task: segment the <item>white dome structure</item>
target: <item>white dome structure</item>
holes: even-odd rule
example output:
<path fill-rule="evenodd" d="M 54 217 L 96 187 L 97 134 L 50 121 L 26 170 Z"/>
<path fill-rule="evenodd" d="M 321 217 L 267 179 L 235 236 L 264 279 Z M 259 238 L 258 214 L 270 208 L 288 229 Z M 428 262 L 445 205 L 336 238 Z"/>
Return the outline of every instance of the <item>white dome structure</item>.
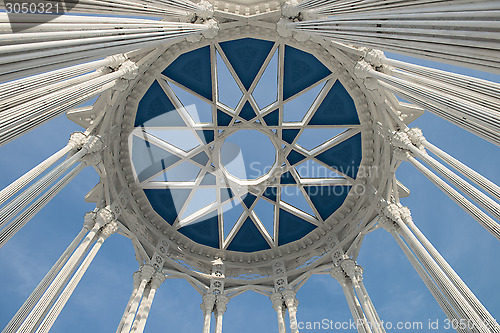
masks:
<path fill-rule="evenodd" d="M 77 0 L 34 3 L 7 3 L 2 16 L 0 55 L 0 145 L 13 145 L 62 114 L 84 130 L 73 133 L 65 146 L 0 191 L 0 252 L 51 200 L 83 170 L 94 168 L 100 180 L 84 198 L 95 207 L 83 217 L 83 227 L 1 332 L 49 332 L 106 240 L 115 233 L 132 246 L 139 269 L 128 279 L 132 292 L 117 326 L 116 333 L 143 333 L 157 292 L 166 279 L 185 279 L 200 295 L 204 333 L 221 333 L 224 314 L 232 299 L 252 290 L 269 298 L 277 320 L 266 328 L 281 333 L 313 330 L 354 329 L 361 333 L 383 333 L 396 329 L 376 309 L 364 281 L 359 255 L 366 235 L 381 228 L 391 236 L 447 318 L 448 327 L 427 325 L 416 329 L 455 329 L 461 333 L 500 332 L 500 325 L 422 231 L 401 199 L 411 197 L 410 190 L 395 177 L 403 161 L 422 174 L 483 228 L 494 241 L 500 240 L 500 187 L 426 139 L 422 131 L 413 125 L 426 111 L 492 145 L 500 145 L 500 83 L 395 59 L 400 56 L 490 73 L 500 75 L 500 5 L 498 1 L 384 0 L 225 1 L 153 0 Z M 320 326 L 299 320 L 297 294 L 313 275 L 327 274 L 337 281 L 346 301 L 336 306 L 348 308 L 355 326 L 320 321 Z"/>

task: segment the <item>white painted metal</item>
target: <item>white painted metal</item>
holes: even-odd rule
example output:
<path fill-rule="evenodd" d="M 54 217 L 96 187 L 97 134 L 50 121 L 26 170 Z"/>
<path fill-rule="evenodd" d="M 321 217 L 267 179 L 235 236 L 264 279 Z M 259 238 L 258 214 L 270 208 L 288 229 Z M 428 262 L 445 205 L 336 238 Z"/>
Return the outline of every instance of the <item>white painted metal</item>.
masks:
<path fill-rule="evenodd" d="M 10 224 L 0 230 L 0 247 L 53 197 L 86 165 L 94 165 L 101 176 L 102 186 L 95 189 L 98 207 L 115 204 L 87 215 L 87 223 L 7 326 L 2 333 L 48 332 L 107 236 L 102 227 L 113 221 L 133 242 L 139 262 L 150 262 L 134 275 L 134 287 L 116 333 L 143 332 L 156 290 L 166 277 L 184 278 L 203 295 L 204 333 L 210 332 L 211 312 L 215 312 L 215 332 L 221 333 L 223 316 L 229 299 L 250 290 L 270 297 L 277 315 L 279 333 L 286 332 L 284 310 L 289 310 L 291 332 L 298 332 L 296 292 L 312 274 L 328 272 L 339 281 L 354 319 L 364 322 L 357 329 L 363 333 L 385 333 L 381 321 L 363 284 L 361 270 L 354 262 L 363 236 L 374 229 L 377 222 L 391 233 L 446 315 L 452 320 L 467 319 L 477 324 L 470 332 L 500 332 L 491 315 L 412 221 L 408 211 L 399 205 L 399 187 L 393 172 L 405 158 L 500 240 L 500 227 L 496 222 L 416 159 L 421 159 L 496 218 L 500 218 L 500 187 L 425 140 L 418 132 L 405 127 L 421 109 L 396 100 L 393 93 L 495 144 L 500 145 L 500 84 L 389 59 L 365 46 L 499 73 L 499 3 L 494 1 L 438 0 L 309 0 L 282 5 L 282 21 L 275 26 L 280 17 L 267 6 L 267 13 L 259 13 L 261 6 L 248 7 L 220 2 L 215 10 L 207 2 L 194 3 L 184 0 L 81 0 L 72 11 L 78 13 L 100 13 L 104 9 L 119 14 L 147 16 L 143 19 L 132 18 L 62 15 L 49 21 L 42 15 L 22 15 L 10 22 L 7 13 L 0 14 L 0 144 L 6 143 L 106 90 L 94 107 L 75 111 L 92 114 L 94 121 L 84 135 L 103 134 L 104 151 L 90 149 L 81 142 L 73 141 L 0 192 L 0 226 Z M 270 257 L 244 256 L 224 263 L 219 258 L 246 216 L 262 224 L 251 207 L 246 208 L 238 224 L 219 250 L 215 263 L 208 261 L 200 246 L 178 254 L 175 237 L 165 237 L 159 225 L 143 220 L 138 202 L 128 202 L 127 195 L 118 194 L 113 182 L 128 186 L 117 169 L 125 164 L 119 153 L 121 142 L 115 132 L 124 131 L 130 118 L 130 106 L 122 101 L 137 98 L 137 91 L 130 90 L 137 75 L 146 76 L 143 69 L 158 70 L 156 62 L 165 57 L 170 61 L 189 48 L 193 50 L 202 38 L 213 38 L 220 27 L 222 33 L 211 46 L 212 61 L 218 50 L 224 62 L 229 63 L 217 43 L 255 32 L 277 42 L 276 34 L 267 34 L 265 29 L 277 29 L 281 36 L 250 89 L 235 108 L 238 112 L 247 101 L 256 108 L 252 93 L 274 51 L 279 51 L 279 93 L 277 101 L 257 115 L 259 120 L 277 108 L 283 118 L 284 40 L 295 40 L 304 51 L 316 48 L 309 38 L 319 36 L 324 47 L 316 54 L 350 70 L 334 72 L 301 123 L 284 126 L 302 131 L 336 78 L 352 80 L 346 85 L 352 94 L 361 117 L 370 112 L 377 115 L 377 123 L 371 119 L 309 152 L 294 143 L 285 148 L 287 153 L 292 146 L 305 154 L 317 154 L 360 132 L 364 135 L 363 149 L 375 149 L 376 155 L 362 158 L 369 165 L 380 166 L 380 173 L 366 178 L 368 193 L 342 213 L 343 228 L 329 231 L 312 244 L 304 243 L 279 254 L 281 271 L 268 275 Z M 426 153 L 424 147 L 492 195 L 491 199 Z M 78 149 L 75 154 L 9 202 L 11 198 L 64 156 Z M 211 128 L 220 139 L 228 135 L 227 128 L 193 124 L 192 129 Z M 229 109 L 217 101 L 218 87 L 214 81 L 212 111 Z M 163 81 L 162 86 L 178 108 L 181 104 L 169 86 L 172 82 Z M 327 184 L 359 185 L 361 181 L 347 177 Z M 280 208 L 300 215 L 296 208 L 281 201 Z M 265 237 L 274 251 L 277 232 Z M 116 220 L 125 207 L 126 227 Z M 368 136 L 370 131 L 388 136 L 388 140 Z M 197 186 L 195 182 L 175 184 L 179 188 Z M 228 66 L 238 85 L 243 86 L 233 68 Z M 316 178 L 299 185 L 319 185 Z M 234 20 L 217 25 L 213 18 Z M 246 276 L 248 266 L 259 277 Z M 230 29 L 239 26 L 242 31 L 233 34 Z M 192 156 L 191 152 L 182 156 L 182 162 Z M 157 80 L 169 80 L 155 72 Z M 458 328 L 459 333 L 470 333 L 467 329 Z M 319 226 L 327 221 L 310 221 Z M 338 241 L 331 246 L 328 236 Z M 407 131 L 406 141 L 402 139 L 402 131 Z M 362 81 L 361 92 L 355 85 Z M 327 263 L 331 254 L 335 263 Z M 71 166 L 85 160 L 70 171 Z M 53 187 L 48 187 L 63 175 Z"/>

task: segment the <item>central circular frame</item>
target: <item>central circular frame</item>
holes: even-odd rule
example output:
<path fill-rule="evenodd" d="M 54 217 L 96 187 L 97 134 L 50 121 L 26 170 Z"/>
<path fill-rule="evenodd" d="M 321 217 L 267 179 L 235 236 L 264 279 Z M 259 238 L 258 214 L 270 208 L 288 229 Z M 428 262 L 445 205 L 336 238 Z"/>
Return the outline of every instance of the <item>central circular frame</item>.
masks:
<path fill-rule="evenodd" d="M 136 189 L 131 192 L 133 196 L 132 209 L 143 214 L 136 215 L 141 226 L 139 230 L 144 230 L 144 236 L 151 240 L 144 245 L 154 248 L 154 244 L 161 239 L 168 243 L 175 244 L 178 251 L 189 250 L 183 254 L 193 256 L 204 262 L 208 258 L 221 258 L 230 262 L 255 262 L 264 261 L 278 257 L 285 258 L 300 257 L 302 262 L 318 253 L 328 240 L 326 236 L 332 232 L 339 233 L 342 229 L 346 233 L 362 220 L 365 213 L 361 207 L 367 203 L 366 196 L 361 200 L 360 194 L 350 191 L 341 207 L 321 225 L 300 239 L 290 243 L 250 253 L 228 251 L 224 249 L 214 249 L 195 242 L 180 233 L 173 227 L 165 222 L 150 205 L 143 191 L 130 176 L 134 173 L 132 164 L 125 161 L 131 159 L 128 152 L 118 148 L 121 162 L 123 161 L 123 175 L 118 174 L 118 178 L 123 180 L 129 188 Z M 376 140 L 373 134 L 374 115 L 370 111 L 367 100 L 373 100 L 370 94 L 350 72 L 353 72 L 355 61 L 349 62 L 342 58 L 342 63 L 337 60 L 337 55 L 334 50 L 324 48 L 320 45 L 311 41 L 303 42 L 298 42 L 292 39 L 284 41 L 275 31 L 264 28 L 245 26 L 222 30 L 217 38 L 213 40 L 204 39 L 195 45 L 185 41 L 168 48 L 140 78 L 134 85 L 123 111 L 125 116 L 120 135 L 122 142 L 128 143 L 128 135 L 132 132 L 136 109 L 143 95 L 154 81 L 155 71 L 165 68 L 181 55 L 204 46 L 244 38 L 257 38 L 283 43 L 312 54 L 330 69 L 352 97 L 356 107 L 361 125 L 360 132 L 362 139 L 362 159 L 360 167 L 368 168 L 367 161 L 371 165 L 383 162 L 374 156 L 373 151 Z M 363 173 L 357 176 L 352 185 L 369 184 L 378 189 L 380 179 L 376 176 Z M 249 185 L 249 193 L 253 193 L 254 187 Z"/>

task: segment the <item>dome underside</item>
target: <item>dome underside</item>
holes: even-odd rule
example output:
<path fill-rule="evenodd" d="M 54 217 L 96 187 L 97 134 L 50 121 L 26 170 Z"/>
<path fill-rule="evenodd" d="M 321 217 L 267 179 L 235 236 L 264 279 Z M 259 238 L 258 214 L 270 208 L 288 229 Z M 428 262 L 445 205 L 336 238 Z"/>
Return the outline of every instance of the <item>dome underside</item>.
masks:
<path fill-rule="evenodd" d="M 152 207 L 162 219 L 180 233 L 197 243 L 214 248 L 240 252 L 255 252 L 274 248 L 299 240 L 329 219 L 343 203 L 355 182 L 362 156 L 361 141 L 361 127 L 353 99 L 335 74 L 313 55 L 286 44 L 261 39 L 243 38 L 204 46 L 180 55 L 156 77 L 138 104 L 133 131 L 129 139 L 129 147 L 136 183 L 142 188 Z M 266 165 L 258 158 L 273 151 L 274 155 Z M 262 137 L 263 143 L 256 147 L 257 137 Z M 265 140 L 270 146 L 265 150 Z M 257 160 L 248 157 L 257 155 Z"/>

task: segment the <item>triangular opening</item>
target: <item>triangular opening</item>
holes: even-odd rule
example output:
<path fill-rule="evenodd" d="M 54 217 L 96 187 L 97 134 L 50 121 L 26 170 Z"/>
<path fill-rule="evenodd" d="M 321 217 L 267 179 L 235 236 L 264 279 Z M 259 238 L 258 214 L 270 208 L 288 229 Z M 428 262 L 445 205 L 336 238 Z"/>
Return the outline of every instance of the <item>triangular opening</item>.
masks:
<path fill-rule="evenodd" d="M 198 135 L 201 141 L 205 144 L 214 141 L 214 131 L 212 130 L 199 130 L 195 132 L 198 134 Z"/>
<path fill-rule="evenodd" d="M 237 105 L 243 94 L 231 73 L 220 55 L 217 51 L 217 71 L 218 93 L 218 97 L 219 101 L 229 107 L 234 109 Z"/>
<path fill-rule="evenodd" d="M 205 166 L 209 160 L 209 159 L 208 155 L 204 152 L 203 151 L 201 152 L 193 157 L 192 156 L 192 160 L 203 166 Z"/>
<path fill-rule="evenodd" d="M 259 200 L 255 205 L 253 209 L 260 221 L 268 232 L 270 237 L 273 238 L 274 236 L 274 211 L 275 205 L 272 204 L 265 200 Z"/>
<path fill-rule="evenodd" d="M 291 165 L 297 164 L 298 163 L 306 158 L 307 157 L 302 154 L 301 154 L 294 150 L 291 150 L 287 157 L 287 160 L 290 164 Z"/>
<path fill-rule="evenodd" d="M 158 81 L 154 81 L 140 101 L 138 105 L 135 123 L 135 127 L 157 127 L 161 126 L 176 127 L 185 127 L 186 124 L 181 116 L 163 90 Z"/>
<path fill-rule="evenodd" d="M 272 201 L 276 201 L 277 193 L 277 188 L 275 187 L 269 187 L 263 192 L 262 196 L 263 196 L 271 200 Z"/>
<path fill-rule="evenodd" d="M 206 173 L 202 180 L 201 179 L 200 185 L 216 185 L 216 176 L 210 173 Z"/>
<path fill-rule="evenodd" d="M 177 218 L 179 212 L 181 208 L 184 204 L 191 191 L 192 190 L 186 189 L 145 189 L 144 192 L 154 210 L 168 223 L 172 225 Z"/>
<path fill-rule="evenodd" d="M 254 252 L 263 250 L 270 249 L 270 247 L 266 240 L 252 220 L 248 217 L 244 222 L 240 228 L 227 248 L 227 249 L 231 251 L 246 252 Z"/>
<path fill-rule="evenodd" d="M 237 204 L 236 206 L 234 202 L 226 203 L 223 207 L 223 214 L 224 238 L 227 238 L 229 234 L 242 214 L 244 210 L 241 204 Z"/>
<path fill-rule="evenodd" d="M 201 169 L 192 163 L 186 161 L 170 169 L 151 180 L 152 181 L 167 182 L 194 181 L 199 173 Z"/>
<path fill-rule="evenodd" d="M 259 81 L 252 94 L 257 103 L 261 109 L 273 103 L 277 100 L 278 88 L 278 51 L 275 52 L 262 75 Z"/>
<path fill-rule="evenodd" d="M 355 105 L 352 98 L 341 83 L 337 80 L 328 93 L 316 111 L 308 124 L 315 125 L 356 125 L 360 123 Z"/>
<path fill-rule="evenodd" d="M 243 201 L 247 208 L 250 208 L 255 200 L 256 198 L 256 196 L 250 193 L 247 193 L 244 198 Z"/>
<path fill-rule="evenodd" d="M 212 123 L 212 106 L 204 101 L 198 97 L 184 90 L 183 88 L 179 87 L 175 84 L 170 84 L 170 86 L 184 107 L 195 123 Z"/>
<path fill-rule="evenodd" d="M 180 129 L 156 130 L 151 129 L 147 129 L 148 133 L 186 152 L 191 150 L 200 145 L 198 138 L 191 130 L 187 129 L 186 130 Z"/>
<path fill-rule="evenodd" d="M 296 143 L 307 150 L 311 150 L 324 143 L 334 137 L 340 134 L 346 130 L 346 128 L 306 128 L 300 135 Z"/>
<path fill-rule="evenodd" d="M 274 42 L 250 38 L 244 38 L 237 40 L 222 42 L 219 44 L 234 70 L 238 76 L 245 88 L 248 90 L 253 82 L 274 44 Z"/>
<path fill-rule="evenodd" d="M 201 48 L 182 54 L 161 73 L 209 100 L 212 100 L 212 83 L 210 53 L 210 46 L 206 46 Z"/>
<path fill-rule="evenodd" d="M 219 231 L 218 216 L 212 216 L 208 218 L 204 217 L 199 219 L 188 225 L 177 230 L 183 234 L 187 237 L 200 244 L 208 246 L 215 248 L 219 248 Z"/>
<path fill-rule="evenodd" d="M 247 100 L 244 105 L 239 114 L 240 117 L 248 121 L 256 117 L 256 114 L 250 103 Z"/>
<path fill-rule="evenodd" d="M 279 109 L 276 110 L 271 112 L 265 116 L 263 118 L 267 125 L 270 126 L 278 126 L 279 122 Z"/>
<path fill-rule="evenodd" d="M 171 153 L 148 141 L 146 141 L 134 135 L 132 139 L 132 162 L 137 175 L 138 181 L 141 182 L 149 178 L 180 160 L 179 157 Z"/>
<path fill-rule="evenodd" d="M 281 208 L 279 212 L 278 245 L 280 246 L 300 239 L 316 228 L 316 226 L 282 209 Z"/>
<path fill-rule="evenodd" d="M 335 178 L 346 178 L 341 176 L 336 172 L 324 166 L 313 160 L 309 160 L 300 164 L 295 168 L 301 178 L 326 178 L 330 179 Z"/>
<path fill-rule="evenodd" d="M 329 218 L 337 209 L 341 207 L 351 188 L 351 186 L 305 186 L 304 188 L 322 219 L 325 220 Z"/>
<path fill-rule="evenodd" d="M 340 172 L 354 179 L 356 177 L 362 157 L 362 153 L 361 132 L 352 137 L 336 145 L 316 156 L 316 159 L 336 169 Z"/>
<path fill-rule="evenodd" d="M 316 83 L 331 74 L 331 71 L 318 60 L 314 55 L 286 45 L 285 47 L 284 62 L 283 96 L 285 100 Z"/>
<path fill-rule="evenodd" d="M 231 116 L 224 112 L 220 110 L 217 110 L 217 125 L 220 126 L 228 126 L 233 118 Z"/>
<path fill-rule="evenodd" d="M 286 142 L 290 144 L 292 143 L 299 132 L 301 130 L 297 129 L 285 129 L 283 130 L 282 131 L 282 139 Z"/>
<path fill-rule="evenodd" d="M 281 192 L 281 200 L 303 211 L 304 212 L 314 216 L 314 212 L 304 197 L 299 187 L 292 186 L 294 187 L 287 186 L 289 187 L 282 187 Z"/>
<path fill-rule="evenodd" d="M 191 215 L 195 213 L 201 209 L 216 201 L 216 188 L 198 188 L 192 197 L 188 205 L 181 218 L 182 219 Z"/>
<path fill-rule="evenodd" d="M 289 172 L 285 172 L 287 173 L 282 174 L 280 179 L 280 183 L 283 184 L 296 184 L 296 182 L 291 173 Z"/>
<path fill-rule="evenodd" d="M 301 122 L 320 92 L 323 87 L 324 87 L 325 83 L 322 83 L 317 85 L 311 89 L 286 102 L 283 106 L 283 122 Z"/>

